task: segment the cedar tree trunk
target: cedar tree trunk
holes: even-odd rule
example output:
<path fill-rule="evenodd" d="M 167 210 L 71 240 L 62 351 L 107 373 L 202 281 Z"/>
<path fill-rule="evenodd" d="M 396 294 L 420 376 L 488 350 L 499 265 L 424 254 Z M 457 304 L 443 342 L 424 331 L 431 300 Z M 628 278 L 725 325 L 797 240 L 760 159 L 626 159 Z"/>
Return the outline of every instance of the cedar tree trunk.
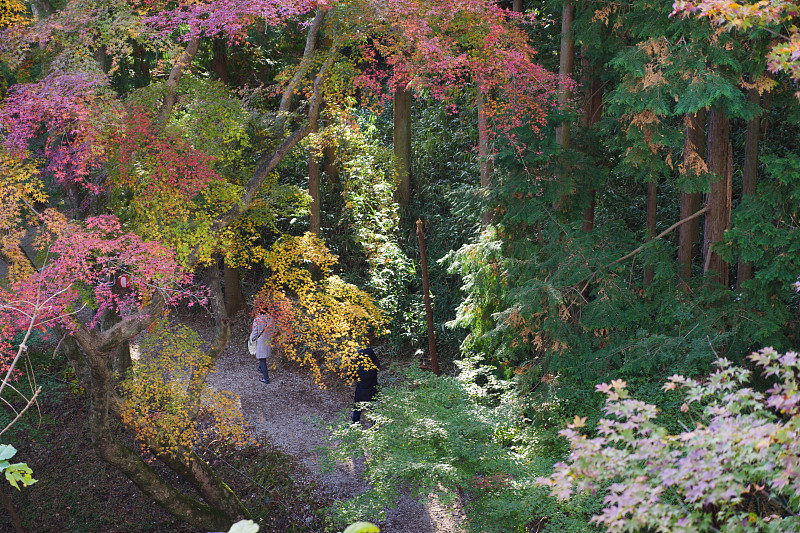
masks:
<path fill-rule="evenodd" d="M 703 163 L 705 148 L 705 124 L 706 112 L 702 108 L 697 113 L 685 115 L 685 130 L 683 160 L 681 166 L 681 173 L 699 173 L 700 170 L 697 165 Z M 678 259 L 681 277 L 685 282 L 690 279 L 693 260 L 699 253 L 698 239 L 699 231 L 699 217 L 682 225 L 679 229 L 679 236 Z M 702 197 L 701 192 L 689 192 L 682 189 L 680 197 L 680 219 L 682 220 L 699 210 L 701 205 Z"/>
<path fill-rule="evenodd" d="M 582 71 L 585 72 L 584 83 L 585 90 L 584 99 L 584 108 L 585 110 L 582 122 L 583 127 L 588 130 L 593 128 L 595 124 L 599 121 L 602 115 L 602 81 L 598 76 L 591 73 L 591 68 L 588 61 L 585 57 L 582 61 Z M 582 231 L 588 233 L 592 232 L 594 225 L 596 199 L 596 191 L 593 187 L 588 190 L 589 204 L 583 211 L 583 216 Z M 586 147 L 588 153 L 597 152 L 596 147 Z"/>
<path fill-rule="evenodd" d="M 743 199 L 748 196 L 755 194 L 758 171 L 759 140 L 761 125 L 761 116 L 756 116 L 747 123 L 743 169 L 742 186 L 742 193 Z M 753 267 L 752 262 L 740 261 L 737 270 L 736 290 L 740 292 L 743 283 L 752 278 Z M 760 96 L 755 88 L 749 90 L 748 98 L 751 103 L 758 104 L 760 100 Z"/>
<path fill-rule="evenodd" d="M 648 240 L 652 239 L 656 234 L 657 212 L 657 200 L 658 186 L 656 181 L 647 182 L 647 223 L 647 236 Z M 651 266 L 644 269 L 644 286 L 646 287 L 651 284 L 654 276 L 654 271 Z"/>
<path fill-rule="evenodd" d="M 559 107 L 564 108 L 571 97 L 569 86 L 565 83 L 566 79 L 572 76 L 574 71 L 574 37 L 572 33 L 572 25 L 574 17 L 572 0 L 564 0 L 562 8 L 561 40 L 560 47 L 559 77 L 562 82 L 558 97 Z M 564 182 L 569 173 L 565 163 L 561 165 L 558 178 L 561 183 L 561 193 L 558 208 L 565 213 L 569 208 L 568 196 L 566 192 L 567 188 Z M 566 153 L 570 146 L 570 123 L 565 121 L 556 128 L 556 141 Z"/>
<path fill-rule="evenodd" d="M 714 108 L 709 111 L 707 146 L 707 163 L 709 171 L 714 173 L 708 198 L 709 211 L 705 218 L 704 243 L 704 272 L 713 272 L 716 276 L 716 281 L 725 286 L 729 284 L 728 264 L 717 253 L 712 250 L 713 245 L 721 241 L 730 221 L 730 177 L 729 159 L 733 156 L 729 152 L 729 120 L 723 109 Z"/>

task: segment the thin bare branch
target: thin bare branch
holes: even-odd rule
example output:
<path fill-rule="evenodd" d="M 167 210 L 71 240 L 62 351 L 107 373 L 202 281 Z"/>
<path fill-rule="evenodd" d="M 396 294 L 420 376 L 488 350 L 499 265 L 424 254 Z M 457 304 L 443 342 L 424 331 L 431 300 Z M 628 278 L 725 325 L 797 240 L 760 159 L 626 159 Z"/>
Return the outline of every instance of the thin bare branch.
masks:
<path fill-rule="evenodd" d="M 655 241 L 662 238 L 680 226 L 708 212 L 709 208 L 705 206 L 704 208 L 689 216 L 677 222 L 644 244 L 622 257 L 604 266 L 601 270 L 604 270 L 614 265 L 624 261 L 637 254 Z"/>
<path fill-rule="evenodd" d="M 584 293 L 590 282 L 595 278 L 598 273 L 607 269 L 614 265 L 622 262 L 634 256 L 642 251 L 648 246 L 657 240 L 662 238 L 682 225 L 706 213 L 710 209 L 706 207 L 689 216 L 677 222 L 653 238 L 622 257 L 605 265 L 591 274 L 580 293 Z"/>
<path fill-rule="evenodd" d="M 30 406 L 34 404 L 37 397 L 41 391 L 41 387 L 38 387 L 26 405 L 8 425 L 0 432 L 0 437 L 17 422 L 25 413 L 30 407 Z"/>

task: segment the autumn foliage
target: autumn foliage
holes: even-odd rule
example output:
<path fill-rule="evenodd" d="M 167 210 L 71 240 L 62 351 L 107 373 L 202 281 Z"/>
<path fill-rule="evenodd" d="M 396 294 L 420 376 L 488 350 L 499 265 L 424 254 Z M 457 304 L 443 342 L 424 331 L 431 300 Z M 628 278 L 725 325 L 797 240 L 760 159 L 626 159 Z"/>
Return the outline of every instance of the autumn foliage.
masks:
<path fill-rule="evenodd" d="M 89 327 L 97 327 L 103 312 L 111 310 L 124 316 L 136 311 L 157 291 L 166 301 L 177 302 L 188 297 L 193 303 L 204 300 L 204 296 L 190 289 L 191 275 L 183 270 L 175 260 L 174 254 L 160 244 L 143 241 L 139 236 L 124 231 L 114 216 L 91 217 L 83 223 L 71 221 L 54 211 L 45 211 L 40 218 L 40 225 L 35 243 L 38 250 L 44 250 L 43 267 L 0 288 L 0 353 L 8 354 L 12 352 L 11 340 L 18 332 L 26 330 L 30 324 L 43 331 L 56 324 L 71 330 L 77 327 L 73 314 L 84 309 L 92 310 L 92 318 L 89 322 Z M 129 275 L 131 288 L 123 293 L 114 292 L 114 286 L 120 274 Z"/>
<path fill-rule="evenodd" d="M 141 355 L 122 384 L 127 399 L 122 415 L 123 422 L 132 428 L 146 451 L 147 443 L 158 442 L 161 448 L 168 450 L 191 449 L 198 443 L 216 438 L 223 438 L 234 445 L 239 446 L 249 443 L 251 439 L 246 429 L 247 425 L 239 408 L 238 398 L 230 393 L 213 389 L 204 383 L 207 374 L 212 371 L 213 363 L 204 350 L 203 343 L 196 332 L 182 325 L 170 326 L 169 321 L 161 320 L 152 326 L 144 342 L 138 346 Z"/>
<path fill-rule="evenodd" d="M 797 386 L 800 359 L 795 352 L 779 353 L 767 347 L 749 357 L 774 384 L 765 394 L 745 386 L 751 373 L 722 358 L 716 362 L 717 369 L 705 381 L 674 375 L 663 385 L 666 391 L 679 390 L 685 400 L 680 409 L 696 420 L 681 433 L 670 433 L 659 421 L 656 406 L 630 397 L 626 383 L 620 380 L 598 385 L 597 390 L 606 394 L 605 415 L 598 423 L 596 436 L 591 437 L 580 433 L 587 419 L 579 417 L 560 433 L 570 441 L 571 451 L 568 462 L 556 464 L 555 474 L 538 480 L 561 499 L 569 498 L 573 493 L 609 487 L 603 509 L 592 520 L 612 532 L 654 528 L 677 532 L 702 531 L 792 531 L 798 527 L 797 513 L 800 455 L 797 433 L 800 422 L 800 393 Z"/>
<path fill-rule="evenodd" d="M 381 333 L 384 327 L 384 320 L 380 311 L 367 293 L 331 273 L 337 259 L 319 238 L 308 232 L 300 237 L 284 237 L 274 245 L 265 262 L 271 272 L 255 301 L 255 313 L 267 312 L 273 315 L 275 322 L 275 348 L 286 358 L 301 364 L 310 370 L 319 384 L 323 384 L 323 372 L 330 372 L 352 380 L 358 348 L 364 345 L 370 332 Z"/>

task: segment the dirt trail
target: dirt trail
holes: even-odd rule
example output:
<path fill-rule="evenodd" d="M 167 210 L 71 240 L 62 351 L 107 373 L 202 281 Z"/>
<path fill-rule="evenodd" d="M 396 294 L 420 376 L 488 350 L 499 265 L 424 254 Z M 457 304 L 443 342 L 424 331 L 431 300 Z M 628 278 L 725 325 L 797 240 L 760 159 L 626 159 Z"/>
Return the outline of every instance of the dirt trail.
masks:
<path fill-rule="evenodd" d="M 233 327 L 230 345 L 217 362 L 216 371 L 209 377 L 209 386 L 234 393 L 240 397 L 242 412 L 259 440 L 268 441 L 278 446 L 286 453 L 297 459 L 303 470 L 299 475 L 301 482 L 313 484 L 320 501 L 342 500 L 365 491 L 367 486 L 362 477 L 363 465 L 351 463 L 337 466 L 333 472 L 322 474 L 319 470 L 317 448 L 322 445 L 327 426 L 336 420 L 340 413 L 352 405 L 352 390 L 341 387 L 320 389 L 309 375 L 283 366 L 270 370 L 270 384 L 264 384 L 259 381 L 260 375 L 255 358 L 246 351 L 246 338 L 249 333 L 249 325 L 238 324 Z M 396 508 L 387 511 L 387 521 L 379 523 L 382 533 L 461 533 L 464 516 L 462 509 L 444 508 L 435 502 L 426 504 L 405 497 Z"/>

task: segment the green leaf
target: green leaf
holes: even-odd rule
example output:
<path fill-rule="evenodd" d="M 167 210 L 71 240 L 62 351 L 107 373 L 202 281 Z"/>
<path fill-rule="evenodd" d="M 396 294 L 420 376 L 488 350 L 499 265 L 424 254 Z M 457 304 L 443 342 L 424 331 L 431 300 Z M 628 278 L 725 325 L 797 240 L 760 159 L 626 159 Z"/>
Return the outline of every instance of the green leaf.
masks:
<path fill-rule="evenodd" d="M 15 455 L 17 451 L 12 445 L 0 445 L 0 460 L 5 460 L 9 459 Z"/>
<path fill-rule="evenodd" d="M 27 487 L 37 482 L 37 480 L 32 478 L 32 470 L 28 467 L 26 463 L 16 463 L 9 466 L 5 471 L 5 476 L 9 483 L 18 490 L 21 490 L 17 483 L 20 482 Z"/>

